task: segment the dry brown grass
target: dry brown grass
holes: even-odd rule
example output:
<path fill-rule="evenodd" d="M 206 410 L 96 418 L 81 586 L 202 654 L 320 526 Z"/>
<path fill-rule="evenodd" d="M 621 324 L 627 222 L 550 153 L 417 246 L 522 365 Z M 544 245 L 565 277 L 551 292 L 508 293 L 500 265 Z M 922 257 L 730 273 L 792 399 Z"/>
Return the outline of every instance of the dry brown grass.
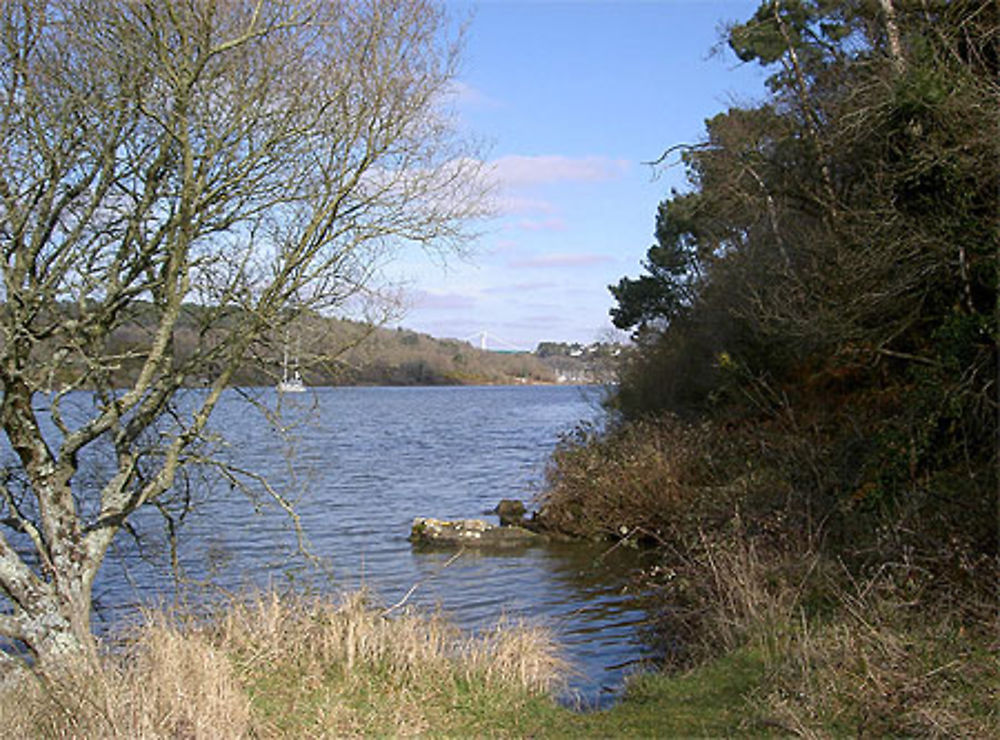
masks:
<path fill-rule="evenodd" d="M 132 636 L 125 654 L 106 657 L 99 672 L 85 666 L 66 666 L 58 674 L 45 676 L 26 671 L 16 679 L 10 677 L 0 696 L 0 733 L 7 737 L 209 737 L 246 735 L 250 726 L 250 704 L 229 658 L 201 635 L 178 630 L 160 615 L 150 615 L 150 621 Z"/>
<path fill-rule="evenodd" d="M 389 614 L 375 606 L 369 594 L 363 591 L 346 594 L 338 604 L 319 598 L 283 597 L 271 592 L 228 605 L 222 614 L 210 621 L 205 629 L 212 642 L 223 646 L 247 670 L 260 663 L 279 664 L 294 662 L 310 672 L 337 666 L 350 673 L 359 666 L 375 667 L 396 679 L 462 670 L 466 678 L 480 677 L 541 692 L 551 689 L 566 669 L 547 630 L 521 623 L 501 624 L 479 635 L 469 635 L 451 625 L 442 615 L 411 611 Z"/>
<path fill-rule="evenodd" d="M 698 590 L 697 602 L 703 608 L 703 621 L 699 628 L 715 649 L 733 650 L 749 642 L 773 646 L 797 617 L 805 580 L 810 576 L 818 560 L 817 556 L 785 557 L 769 552 L 741 531 L 739 535 L 728 539 L 702 537 L 702 546 L 697 555 L 700 574 L 694 586 Z M 734 528 L 739 528 L 739 522 L 734 522 Z M 797 573 L 800 583 L 794 582 Z"/>
<path fill-rule="evenodd" d="M 863 736 L 1000 737 L 1000 647 L 996 614 L 972 625 L 952 611 L 935 609 L 933 605 L 898 601 L 898 586 L 882 572 L 870 580 L 838 589 L 839 605 L 835 619 L 813 624 L 801 622 L 781 652 L 772 654 L 773 689 L 763 702 L 773 717 L 802 736 L 815 737 L 847 733 Z"/>
<path fill-rule="evenodd" d="M 934 572 L 909 561 L 884 563 L 864 579 L 842 563 L 816 551 L 775 548 L 773 538 L 753 535 L 737 514 L 725 528 L 700 533 L 683 552 L 665 553 L 665 565 L 659 567 L 659 633 L 666 636 L 667 657 L 678 667 L 699 666 L 728 653 L 755 656 L 765 672 L 759 692 L 748 703 L 746 729 L 778 728 L 804 737 L 867 736 L 1000 737 L 1000 613 L 996 599 L 995 576 L 979 573 L 980 588 L 941 598 L 954 590 Z"/>
<path fill-rule="evenodd" d="M 803 737 L 864 736 L 1000 737 L 1000 613 L 990 594 L 967 594 L 962 610 L 927 597 L 933 585 L 920 583 L 909 564 L 881 568 L 867 579 L 855 579 L 843 566 L 818 555 L 783 555 L 755 546 L 753 539 L 744 532 L 727 540 L 706 541 L 681 578 L 687 582 L 664 627 L 688 631 L 688 663 L 739 649 L 760 657 L 767 673 L 762 690 L 748 705 L 757 727 L 778 727 Z"/>
<path fill-rule="evenodd" d="M 100 673 L 67 669 L 60 678 L 42 678 L 27 672 L 0 691 L 0 735 L 11 737 L 219 737 L 336 736 L 366 734 L 412 735 L 434 731 L 455 732 L 461 704 L 478 701 L 480 714 L 517 712 L 517 705 L 553 688 L 566 668 L 546 630 L 524 625 L 503 625 L 477 636 L 460 632 L 439 616 L 408 613 L 385 615 L 362 593 L 348 594 L 337 604 L 322 599 L 264 593 L 232 602 L 204 617 L 151 611 L 142 626 L 129 635 L 123 652 L 106 656 Z"/>

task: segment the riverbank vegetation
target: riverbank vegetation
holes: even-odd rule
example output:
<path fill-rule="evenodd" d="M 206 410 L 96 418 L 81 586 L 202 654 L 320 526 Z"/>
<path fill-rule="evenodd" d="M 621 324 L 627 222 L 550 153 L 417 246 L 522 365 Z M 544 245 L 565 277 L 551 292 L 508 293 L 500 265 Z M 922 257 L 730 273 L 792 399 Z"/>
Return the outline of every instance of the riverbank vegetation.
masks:
<path fill-rule="evenodd" d="M 100 672 L 86 666 L 44 676 L 25 674 L 19 682 L 8 676 L 0 695 L 0 731 L 7 737 L 338 737 L 358 735 L 490 734 L 495 721 L 515 735 L 519 716 L 533 703 L 545 704 L 565 667 L 548 632 L 538 628 L 508 623 L 474 636 L 461 633 L 440 617 L 379 608 L 364 592 L 348 594 L 338 603 L 270 592 L 258 594 L 200 613 L 150 612 L 117 648 L 106 654 Z"/>
<path fill-rule="evenodd" d="M 724 706 L 740 720 L 714 731 L 756 734 L 767 729 L 794 734 L 911 734 L 991 736 L 1000 731 L 1000 664 L 997 653 L 997 586 L 994 554 L 973 541 L 993 530 L 989 500 L 980 502 L 980 522 L 962 524 L 929 504 L 896 511 L 866 511 L 846 506 L 835 514 L 799 496 L 787 484 L 789 472 L 760 457 L 760 430 L 741 440 L 714 423 L 695 424 L 672 419 L 629 423 L 604 436 L 583 432 L 565 441 L 554 458 L 541 518 L 545 525 L 575 536 L 607 538 L 659 548 L 659 562 L 639 577 L 649 595 L 650 639 L 659 645 L 666 674 L 645 679 L 659 692 L 671 692 L 676 681 L 696 684 L 734 660 L 745 671 Z M 810 508 L 823 513 L 809 531 Z"/>
<path fill-rule="evenodd" d="M 760 659 L 750 651 L 723 659 L 680 678 L 645 677 L 632 682 L 626 699 L 611 710 L 583 713 L 552 698 L 572 668 L 564 663 L 549 631 L 533 625 L 505 623 L 475 635 L 461 633 L 441 616 L 382 608 L 364 591 L 345 595 L 338 604 L 314 598 L 267 592 L 195 612 L 151 611 L 104 654 L 99 670 L 86 664 L 54 674 L 8 674 L 0 688 L 0 732 L 7 737 L 188 737 L 192 738 L 393 736 L 514 737 L 718 735 L 746 729 L 767 730 L 746 717 L 742 696 L 756 683 Z"/>
<path fill-rule="evenodd" d="M 616 325 L 633 330 L 637 345 L 611 404 L 620 421 L 602 433 L 584 429 L 564 441 L 554 458 L 540 516 L 549 526 L 573 535 L 640 540 L 660 548 L 661 562 L 646 575 L 657 596 L 656 629 L 668 667 L 681 670 L 749 652 L 761 660 L 759 679 L 745 696 L 746 712 L 764 726 L 795 734 L 932 735 L 996 736 L 1000 731 L 1000 650 L 998 635 L 998 350 L 1000 346 L 998 101 L 1000 19 L 996 4 L 980 2 L 765 2 L 749 22 L 730 28 L 727 41 L 741 59 L 771 68 L 770 97 L 759 105 L 733 108 L 707 122 L 707 141 L 667 152 L 685 162 L 692 187 L 663 201 L 656 216 L 656 243 L 647 253 L 643 275 L 613 285 Z"/>
<path fill-rule="evenodd" d="M 854 620 L 804 621 L 795 599 L 761 582 L 766 570 L 755 553 L 714 553 L 708 589 L 717 589 L 710 614 L 730 650 L 706 649 L 695 669 L 633 677 L 622 700 L 607 711 L 581 712 L 552 698 L 568 671 L 549 632 L 536 626 L 507 623 L 471 636 L 454 628 L 440 615 L 385 609 L 363 591 L 343 596 L 339 604 L 310 597 L 261 593 L 197 611 L 148 611 L 143 621 L 106 648 L 98 671 L 92 665 L 64 666 L 60 673 L 7 673 L 0 691 L 0 732 L 9 737 L 333 737 L 354 736 L 635 737 L 818 734 L 886 734 L 905 728 L 912 734 L 988 736 L 996 733 L 988 691 L 996 687 L 997 673 L 977 638 L 951 626 L 946 635 L 932 634 L 942 623 L 894 615 L 880 585 L 845 602 Z"/>

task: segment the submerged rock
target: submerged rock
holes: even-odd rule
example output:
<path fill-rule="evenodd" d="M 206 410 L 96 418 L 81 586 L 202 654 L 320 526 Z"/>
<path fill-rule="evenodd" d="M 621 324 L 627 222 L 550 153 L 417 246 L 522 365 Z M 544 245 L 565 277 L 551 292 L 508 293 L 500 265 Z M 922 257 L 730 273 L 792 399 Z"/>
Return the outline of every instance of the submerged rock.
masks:
<path fill-rule="evenodd" d="M 520 547 L 540 543 L 546 540 L 544 536 L 519 526 L 496 526 L 479 519 L 470 519 L 450 521 L 424 517 L 416 517 L 411 528 L 410 540 L 415 543 L 445 546 L 508 547 Z"/>

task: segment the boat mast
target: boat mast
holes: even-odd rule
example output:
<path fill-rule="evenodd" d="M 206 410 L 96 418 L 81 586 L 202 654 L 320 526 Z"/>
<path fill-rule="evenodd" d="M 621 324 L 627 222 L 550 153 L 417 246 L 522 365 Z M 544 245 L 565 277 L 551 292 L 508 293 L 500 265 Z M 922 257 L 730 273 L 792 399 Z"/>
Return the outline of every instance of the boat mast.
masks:
<path fill-rule="evenodd" d="M 283 362 L 282 383 L 287 383 L 288 379 L 288 335 L 286 329 L 285 340 L 283 346 Z"/>

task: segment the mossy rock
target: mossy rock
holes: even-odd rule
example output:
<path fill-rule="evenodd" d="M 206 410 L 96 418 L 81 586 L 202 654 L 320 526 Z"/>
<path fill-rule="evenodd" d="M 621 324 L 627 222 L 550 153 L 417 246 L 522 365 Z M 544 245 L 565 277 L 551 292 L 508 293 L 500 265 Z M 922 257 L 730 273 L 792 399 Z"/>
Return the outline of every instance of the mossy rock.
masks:
<path fill-rule="evenodd" d="M 455 547 L 500 548 L 529 546 L 547 541 L 545 536 L 519 526 L 496 526 L 479 519 L 470 519 L 449 521 L 425 517 L 419 517 L 414 519 L 409 540 L 415 543 L 434 546 Z"/>

